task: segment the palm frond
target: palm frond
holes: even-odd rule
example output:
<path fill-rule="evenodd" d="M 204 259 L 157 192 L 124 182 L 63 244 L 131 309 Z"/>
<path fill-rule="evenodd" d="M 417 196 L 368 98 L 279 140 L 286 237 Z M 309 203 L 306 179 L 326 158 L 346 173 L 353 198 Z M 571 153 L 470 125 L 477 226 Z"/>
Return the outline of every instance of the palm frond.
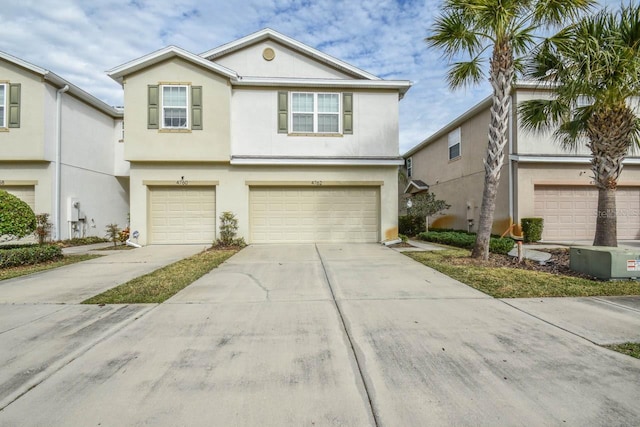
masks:
<path fill-rule="evenodd" d="M 457 88 L 479 83 L 481 81 L 487 77 L 484 75 L 482 64 L 483 60 L 478 56 L 469 61 L 459 62 L 452 65 L 447 75 L 447 82 L 451 88 Z"/>
<path fill-rule="evenodd" d="M 441 49 L 445 57 L 451 58 L 463 52 L 470 56 L 474 56 L 478 51 L 482 49 L 482 37 L 473 31 L 472 23 L 461 13 L 457 11 L 453 11 L 437 18 L 432 28 L 431 35 L 424 40 L 429 47 Z"/>

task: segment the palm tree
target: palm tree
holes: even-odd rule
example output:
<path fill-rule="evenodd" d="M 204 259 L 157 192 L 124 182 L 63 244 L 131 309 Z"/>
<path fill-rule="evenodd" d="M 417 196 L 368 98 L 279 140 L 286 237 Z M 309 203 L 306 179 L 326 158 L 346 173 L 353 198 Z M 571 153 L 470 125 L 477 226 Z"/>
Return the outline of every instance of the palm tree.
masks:
<path fill-rule="evenodd" d="M 528 52 L 533 44 L 537 30 L 563 24 L 568 19 L 577 18 L 580 13 L 590 8 L 595 2 L 591 0 L 445 0 L 441 15 L 435 21 L 430 36 L 425 39 L 429 47 L 441 49 L 447 59 L 453 62 L 448 73 L 448 83 L 452 89 L 471 84 L 476 84 L 485 78 L 484 65 L 489 63 L 489 77 L 493 90 L 493 99 L 489 129 L 487 154 L 484 160 L 485 176 L 484 189 L 476 242 L 471 257 L 488 259 L 489 243 L 501 170 L 504 163 L 504 148 L 508 141 L 507 135 L 512 85 L 516 73 L 521 67 L 520 57 Z M 463 56 L 467 60 L 457 61 L 458 56 Z"/>
<path fill-rule="evenodd" d="M 640 6 L 629 4 L 617 12 L 604 10 L 593 16 L 585 18 L 544 42 L 535 53 L 527 72 L 528 76 L 539 81 L 541 86 L 551 91 L 551 99 L 527 101 L 518 108 L 524 127 L 536 131 L 555 129 L 554 135 L 564 148 L 575 150 L 582 143 L 589 148 L 592 156 L 591 167 L 594 182 L 598 190 L 598 205 L 594 246 L 617 246 L 616 188 L 623 166 L 622 162 L 631 149 L 640 144 L 640 120 L 634 111 L 632 103 L 637 102 L 640 95 Z"/>

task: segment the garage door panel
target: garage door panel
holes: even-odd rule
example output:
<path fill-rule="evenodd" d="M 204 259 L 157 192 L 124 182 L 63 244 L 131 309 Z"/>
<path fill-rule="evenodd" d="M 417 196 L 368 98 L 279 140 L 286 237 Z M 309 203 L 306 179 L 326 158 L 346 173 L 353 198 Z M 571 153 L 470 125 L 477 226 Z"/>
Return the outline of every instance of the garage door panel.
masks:
<path fill-rule="evenodd" d="M 210 243 L 215 239 L 215 187 L 150 187 L 150 241 L 157 244 Z"/>
<path fill-rule="evenodd" d="M 32 185 L 28 186 L 24 186 L 1 186 L 0 189 L 4 190 L 18 198 L 23 201 L 35 212 L 35 187 Z"/>
<path fill-rule="evenodd" d="M 571 239 L 589 240 L 594 238 L 596 221 L 598 193 L 597 189 L 592 187 L 550 186 L 536 186 L 534 192 L 534 215 L 544 219 L 543 239 L 548 240 Z M 618 239 L 637 239 L 640 235 L 640 187 L 621 187 L 617 190 L 616 199 L 618 222 Z"/>
<path fill-rule="evenodd" d="M 251 243 L 280 242 L 378 242 L 379 216 L 379 191 L 377 187 L 355 188 L 296 188 L 292 187 L 276 188 L 252 188 L 250 192 L 251 228 Z"/>

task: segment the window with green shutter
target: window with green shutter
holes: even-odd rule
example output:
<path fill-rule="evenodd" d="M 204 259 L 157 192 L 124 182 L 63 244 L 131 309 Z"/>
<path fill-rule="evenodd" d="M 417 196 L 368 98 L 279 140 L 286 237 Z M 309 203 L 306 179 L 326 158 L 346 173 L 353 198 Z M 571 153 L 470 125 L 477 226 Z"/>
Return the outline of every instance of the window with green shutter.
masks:
<path fill-rule="evenodd" d="M 147 125 L 148 129 L 159 129 L 159 85 L 148 85 L 148 121 Z"/>
<path fill-rule="evenodd" d="M 202 115 L 202 86 L 192 86 L 191 89 L 191 130 L 203 130 Z"/>
<path fill-rule="evenodd" d="M 8 128 L 20 128 L 20 116 L 21 88 L 21 84 L 9 84 L 9 95 L 8 122 Z"/>

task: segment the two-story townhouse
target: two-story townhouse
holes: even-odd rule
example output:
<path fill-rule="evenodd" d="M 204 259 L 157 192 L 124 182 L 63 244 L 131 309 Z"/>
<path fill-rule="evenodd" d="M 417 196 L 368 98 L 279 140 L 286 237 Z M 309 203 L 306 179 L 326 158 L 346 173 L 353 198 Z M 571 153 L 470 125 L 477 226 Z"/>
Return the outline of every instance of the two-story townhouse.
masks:
<path fill-rule="evenodd" d="M 505 163 L 501 175 L 494 218 L 493 233 L 502 234 L 512 222 L 518 224 L 523 217 L 542 217 L 544 221 L 543 239 L 547 241 L 593 240 L 595 233 L 598 191 L 592 182 L 589 150 L 583 145 L 575 152 L 565 152 L 554 138 L 552 133 L 535 133 L 522 129 L 516 111 L 519 103 L 531 99 L 538 99 L 551 96 L 549 92 L 529 82 L 518 82 L 512 94 L 512 113 L 510 118 L 509 141 L 505 151 Z M 447 201 L 452 207 L 441 216 L 432 219 L 431 226 L 476 231 L 484 184 L 483 159 L 486 155 L 488 125 L 490 118 L 491 98 L 487 98 L 403 155 L 405 159 L 405 173 L 409 172 L 411 182 L 405 187 L 406 193 L 415 192 L 422 183 L 439 198 Z M 618 239 L 640 239 L 640 157 L 628 156 L 625 161 L 617 193 Z"/>
<path fill-rule="evenodd" d="M 0 188 L 16 195 L 29 204 L 36 214 L 48 213 L 53 224 L 53 238 L 58 239 L 88 235 L 104 236 L 106 225 L 112 223 L 126 225 L 128 210 L 128 165 L 122 157 L 122 112 L 108 105 L 52 72 L 0 51 Z"/>
<path fill-rule="evenodd" d="M 125 157 L 131 164 L 131 224 L 140 244 L 185 243 L 211 243 L 217 236 L 217 217 L 224 211 L 232 211 L 239 221 L 239 235 L 251 243 L 286 242 L 375 242 L 397 238 L 397 167 L 404 162 L 399 155 L 398 132 L 398 102 L 410 87 L 410 82 L 384 80 L 270 29 L 266 29 L 198 55 L 170 46 L 113 69 L 107 73 L 124 87 L 126 108 Z"/>

